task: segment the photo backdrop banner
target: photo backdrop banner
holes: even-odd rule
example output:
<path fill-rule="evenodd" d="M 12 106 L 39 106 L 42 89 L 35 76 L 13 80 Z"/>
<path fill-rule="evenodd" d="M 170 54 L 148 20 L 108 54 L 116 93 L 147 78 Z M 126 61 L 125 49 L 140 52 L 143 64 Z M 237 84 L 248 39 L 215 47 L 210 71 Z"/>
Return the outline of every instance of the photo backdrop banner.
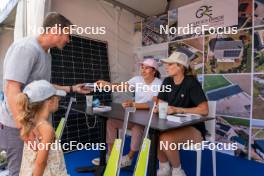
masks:
<path fill-rule="evenodd" d="M 154 58 L 166 57 L 166 54 L 160 55 L 160 48 L 167 49 L 167 56 L 176 50 L 185 53 L 190 60 L 192 68 L 196 71 L 198 78 L 202 85 L 208 100 L 217 101 L 216 114 L 216 142 L 220 143 L 237 143 L 238 149 L 232 150 L 218 151 L 242 158 L 255 160 L 264 163 L 264 10 L 264 0 L 228 0 L 218 1 L 214 0 L 208 1 L 203 0 L 179 8 L 168 11 L 168 22 L 163 19 L 162 24 L 167 24 L 171 27 L 187 26 L 187 24 L 196 23 L 197 25 L 208 24 L 215 27 L 220 26 L 235 26 L 238 30 L 237 34 L 213 34 L 199 35 L 193 34 L 180 36 L 172 34 L 167 35 L 168 41 L 162 40 L 158 41 L 154 40 L 157 34 L 148 32 L 142 29 L 142 36 L 148 36 L 149 42 L 147 47 L 145 44 L 146 38 L 143 37 L 143 45 L 139 50 L 142 58 L 150 55 Z M 198 11 L 204 15 L 200 18 L 195 16 L 197 11 L 204 6 L 209 6 L 208 11 Z M 218 16 L 222 16 L 222 23 L 213 23 L 213 19 Z M 150 22 L 145 20 L 143 24 L 149 24 L 153 23 L 153 18 L 149 18 Z M 209 10 L 212 15 L 205 15 Z"/>

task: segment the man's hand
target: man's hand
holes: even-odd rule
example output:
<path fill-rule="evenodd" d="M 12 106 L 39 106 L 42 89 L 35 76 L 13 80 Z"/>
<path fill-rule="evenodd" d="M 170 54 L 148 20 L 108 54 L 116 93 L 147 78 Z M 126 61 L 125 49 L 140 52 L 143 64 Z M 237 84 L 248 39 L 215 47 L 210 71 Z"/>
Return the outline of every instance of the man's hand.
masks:
<path fill-rule="evenodd" d="M 87 94 L 92 92 L 93 90 L 93 89 L 86 87 L 85 88 L 85 84 L 76 84 L 78 85 L 74 85 L 72 86 L 73 92 L 75 92 L 81 94 Z"/>
<path fill-rule="evenodd" d="M 123 102 L 122 105 L 124 108 L 129 107 L 133 107 L 134 103 L 135 102 L 131 100 L 127 100 Z"/>
<path fill-rule="evenodd" d="M 105 85 L 110 86 L 111 86 L 111 83 L 103 80 L 100 80 L 96 81 L 97 86 L 100 88 L 104 88 L 104 86 L 107 86 Z"/>

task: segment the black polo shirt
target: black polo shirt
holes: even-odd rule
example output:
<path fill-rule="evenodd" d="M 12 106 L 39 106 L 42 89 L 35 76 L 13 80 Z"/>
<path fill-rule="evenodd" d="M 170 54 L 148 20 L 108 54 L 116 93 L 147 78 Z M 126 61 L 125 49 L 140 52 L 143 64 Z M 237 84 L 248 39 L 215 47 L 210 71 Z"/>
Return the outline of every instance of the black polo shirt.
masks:
<path fill-rule="evenodd" d="M 191 76 L 185 76 L 181 84 L 177 85 L 174 82 L 173 78 L 169 77 L 165 78 L 162 84 L 162 87 L 168 87 L 169 84 L 171 86 L 171 90 L 170 92 L 161 90 L 158 95 L 158 98 L 164 101 L 168 102 L 169 106 L 172 106 L 186 108 L 190 108 L 198 106 L 201 103 L 207 101 L 207 99 L 198 80 L 195 77 Z M 192 126 L 194 127 L 200 131 L 203 137 L 204 137 L 206 133 L 205 124 L 203 122 Z"/>

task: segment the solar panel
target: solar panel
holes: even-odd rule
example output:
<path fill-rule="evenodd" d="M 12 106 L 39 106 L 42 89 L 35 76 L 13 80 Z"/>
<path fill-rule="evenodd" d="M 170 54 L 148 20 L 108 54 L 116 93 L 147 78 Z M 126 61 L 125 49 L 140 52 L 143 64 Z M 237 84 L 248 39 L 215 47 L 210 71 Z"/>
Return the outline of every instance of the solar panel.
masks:
<path fill-rule="evenodd" d="M 241 50 L 225 50 L 224 53 L 224 57 L 239 57 Z"/>
<path fill-rule="evenodd" d="M 240 89 L 239 85 L 230 85 L 232 86 L 228 86 L 224 88 L 213 91 L 211 91 L 207 92 L 207 96 L 210 101 L 217 101 L 226 97 L 232 96 L 237 94 L 243 92 L 241 88 Z"/>
<path fill-rule="evenodd" d="M 94 82 L 100 79 L 110 81 L 110 77 L 106 42 L 98 41 L 78 36 L 71 36 L 71 42 L 65 46 L 62 50 L 58 49 L 51 49 L 52 61 L 52 83 L 60 85 L 72 85 L 80 83 L 90 82 Z M 96 125 L 94 128 L 87 129 L 87 122 L 89 126 L 93 126 L 94 120 L 94 116 L 86 116 L 90 118 L 87 120 L 84 114 L 75 111 L 71 111 L 64 131 L 62 137 L 62 143 L 73 141 L 84 143 L 93 142 L 98 142 L 101 140 L 102 128 L 102 124 L 99 118 Z M 85 97 L 86 96 L 74 93 L 69 95 L 62 99 L 60 104 L 66 106 L 69 101 L 70 97 L 75 97 L 77 100 L 77 105 L 73 105 L 76 106 L 85 107 Z M 66 109 L 60 107 L 58 111 L 54 114 L 53 119 L 53 124 L 56 128 L 60 120 L 65 114 Z M 105 92 L 103 93 L 94 93 L 94 97 L 98 98 L 102 102 L 111 102 L 111 92 Z"/>

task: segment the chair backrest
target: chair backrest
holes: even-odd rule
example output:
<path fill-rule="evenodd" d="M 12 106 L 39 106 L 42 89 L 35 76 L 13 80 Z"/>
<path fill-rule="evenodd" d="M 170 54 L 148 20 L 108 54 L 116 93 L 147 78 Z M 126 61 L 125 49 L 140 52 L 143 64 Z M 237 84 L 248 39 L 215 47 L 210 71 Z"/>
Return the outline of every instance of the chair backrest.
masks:
<path fill-rule="evenodd" d="M 212 120 L 206 121 L 205 124 L 207 130 L 209 134 L 210 135 L 206 137 L 207 139 L 208 140 L 212 142 L 216 141 L 215 140 L 215 126 L 216 120 L 214 119 Z M 208 113 L 208 117 L 214 117 L 215 119 L 216 115 L 216 101 L 208 101 L 209 112 Z"/>

